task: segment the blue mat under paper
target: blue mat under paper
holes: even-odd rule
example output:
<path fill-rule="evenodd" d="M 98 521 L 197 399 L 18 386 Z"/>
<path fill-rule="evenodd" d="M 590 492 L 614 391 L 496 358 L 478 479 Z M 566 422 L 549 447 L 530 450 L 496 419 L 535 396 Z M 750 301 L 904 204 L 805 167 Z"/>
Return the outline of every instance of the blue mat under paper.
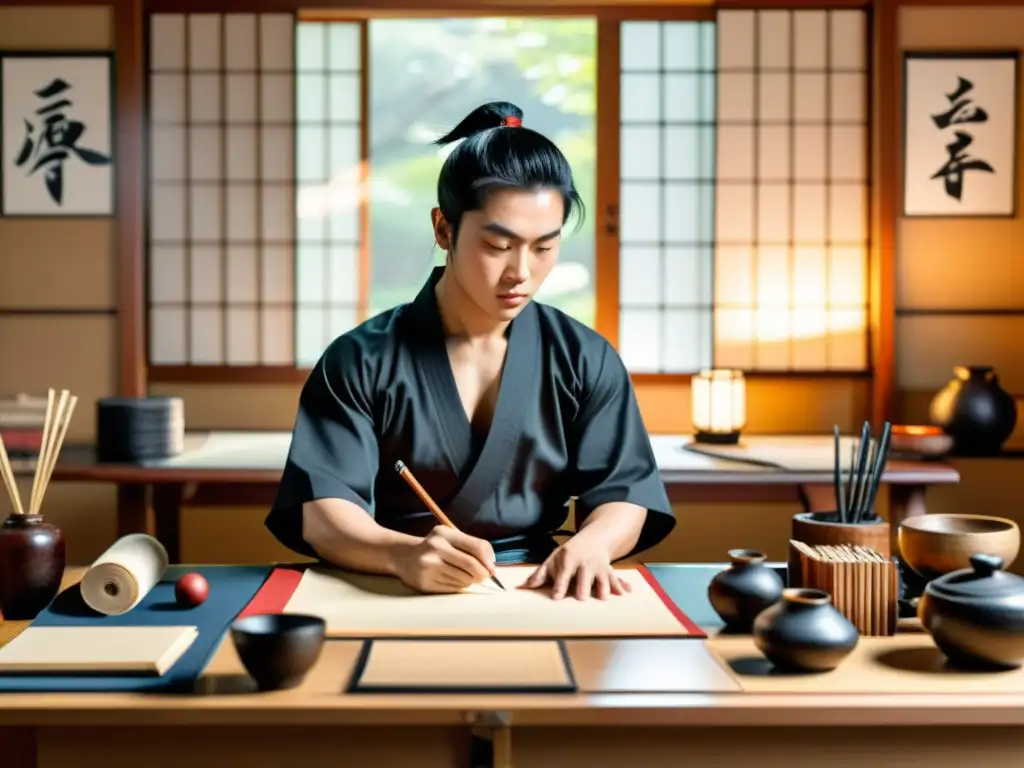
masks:
<path fill-rule="evenodd" d="M 95 613 L 83 603 L 77 584 L 63 592 L 32 622 L 32 626 L 197 626 L 199 634 L 191 647 L 164 676 L 48 675 L 0 674 L 0 693 L 21 692 L 171 692 L 190 691 L 216 649 L 225 630 L 256 594 L 272 570 L 270 566 L 171 566 L 163 578 L 134 609 L 120 616 L 105 616 Z M 209 597 L 202 605 L 190 609 L 180 608 L 174 600 L 174 582 L 186 572 L 199 572 L 206 578 L 210 587 Z"/>
<path fill-rule="evenodd" d="M 726 567 L 727 563 L 702 563 L 668 564 L 648 563 L 646 567 L 677 606 L 693 621 L 700 626 L 708 628 L 721 628 L 724 624 L 711 605 L 708 596 L 708 587 L 714 576 Z M 767 563 L 775 569 L 785 583 L 787 577 L 785 563 Z"/>

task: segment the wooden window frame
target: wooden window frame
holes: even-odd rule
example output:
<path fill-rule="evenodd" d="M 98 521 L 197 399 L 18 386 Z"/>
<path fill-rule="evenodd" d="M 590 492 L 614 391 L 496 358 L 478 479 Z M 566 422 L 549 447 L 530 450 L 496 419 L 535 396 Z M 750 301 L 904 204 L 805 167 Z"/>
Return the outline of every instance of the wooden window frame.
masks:
<path fill-rule="evenodd" d="M 120 155 L 118 207 L 118 240 L 120 256 L 120 296 L 121 389 L 125 394 L 142 393 L 150 383 L 302 382 L 309 371 L 291 366 L 263 367 L 217 366 L 149 366 L 144 333 L 148 312 L 144 291 L 145 261 L 143 183 L 145 152 L 141 134 L 148 129 L 143 112 L 146 70 L 142 33 L 153 13 L 294 13 L 298 20 L 361 19 L 388 17 L 515 14 L 554 16 L 586 14 L 597 19 L 599 46 L 618 46 L 618 22 L 641 20 L 685 21 L 714 20 L 719 9 L 822 9 L 865 8 L 869 10 L 869 94 L 871 179 L 869 281 L 869 368 L 862 372 L 750 373 L 756 379 L 871 379 L 871 417 L 875 422 L 891 416 L 895 396 L 893 256 L 899 180 L 897 175 L 899 124 L 898 5 L 916 0 L 756 0 L 713 0 L 707 3 L 654 0 L 633 7 L 622 0 L 561 0 L 553 5 L 540 0 L 445 0 L 426 12 L 413 0 L 115 0 L 115 21 L 118 50 L 118 134 Z M 609 235 L 609 201 L 618 199 L 617 144 L 609 141 L 604 152 L 614 152 L 616 162 L 607 162 L 598 172 L 596 213 L 603 218 L 595 223 L 595 302 L 597 330 L 615 343 L 618 335 L 618 236 Z M 598 58 L 598 91 L 597 130 L 600 142 L 612 123 L 618 135 L 618 57 Z M 634 383 L 688 383 L 690 374 L 633 374 Z M 369 264 L 359 281 L 366 291 Z M 80 0 L 81 4 L 109 4 Z"/>

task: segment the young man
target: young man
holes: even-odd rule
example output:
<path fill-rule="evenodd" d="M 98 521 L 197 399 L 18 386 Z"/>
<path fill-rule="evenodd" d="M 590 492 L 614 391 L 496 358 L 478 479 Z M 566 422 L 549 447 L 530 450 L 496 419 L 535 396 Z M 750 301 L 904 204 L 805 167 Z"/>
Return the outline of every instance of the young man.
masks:
<path fill-rule="evenodd" d="M 525 586 L 552 585 L 552 597 L 605 598 L 625 590 L 611 563 L 663 540 L 675 523 L 627 373 L 617 353 L 600 335 L 559 311 L 530 301 L 556 263 L 562 228 L 580 204 L 567 160 L 548 138 L 521 126 L 522 113 L 513 104 L 493 103 L 479 107 L 438 143 L 463 140 L 446 159 L 438 180 L 439 206 L 431 212 L 436 244 L 447 252 L 446 266 L 436 269 L 414 301 L 376 316 L 333 342 L 314 368 L 302 392 L 287 465 L 267 525 L 279 540 L 294 550 L 353 570 L 392 574 L 422 592 L 454 592 L 487 578 L 495 563 L 528 562 L 540 564 Z M 393 467 L 402 460 L 458 529 L 441 527 Z M 567 517 L 569 497 L 575 497 L 577 532 L 559 546 L 553 538 Z"/>

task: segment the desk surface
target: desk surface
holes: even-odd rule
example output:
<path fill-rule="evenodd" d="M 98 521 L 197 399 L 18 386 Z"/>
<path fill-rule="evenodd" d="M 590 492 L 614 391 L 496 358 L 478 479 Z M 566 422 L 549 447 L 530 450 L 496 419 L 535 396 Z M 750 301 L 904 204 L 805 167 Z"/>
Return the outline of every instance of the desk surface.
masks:
<path fill-rule="evenodd" d="M 372 725 L 456 725 L 469 723 L 524 725 L 906 725 L 1024 725 L 1024 686 L 1004 683 L 987 690 L 976 682 L 952 694 L 948 683 L 932 693 L 919 676 L 907 683 L 907 693 L 894 692 L 892 683 L 876 692 L 834 692 L 835 675 L 803 676 L 798 692 L 764 692 L 765 685 L 742 684 L 729 672 L 715 643 L 749 642 L 749 638 L 714 638 L 719 623 L 706 598 L 707 584 L 722 564 L 679 565 L 650 563 L 649 568 L 681 608 L 711 631 L 711 639 L 591 640 L 567 642 L 570 660 L 581 690 L 578 694 L 518 695 L 384 695 L 344 693 L 362 644 L 358 641 L 328 641 L 320 660 L 299 688 L 256 695 L 228 638 L 222 643 L 192 695 L 107 694 L 0 694 L 0 725 L 103 726 L 159 724 L 164 725 Z M 933 650 L 930 638 L 920 633 L 897 638 L 902 646 Z"/>
<path fill-rule="evenodd" d="M 135 465 L 98 463 L 91 446 L 70 445 L 64 448 L 53 477 L 57 480 L 139 483 L 278 483 L 287 456 L 291 437 L 290 432 L 218 431 L 187 434 L 184 453 L 172 458 Z M 650 439 L 665 483 L 718 485 L 723 484 L 763 485 L 832 484 L 831 470 L 795 471 L 703 455 L 684 448 L 691 438 L 685 435 L 652 435 Z M 883 475 L 883 482 L 908 485 L 950 484 L 959 482 L 959 472 L 949 465 L 934 462 L 890 461 Z M 797 440 L 819 444 L 825 466 L 831 466 L 832 437 L 749 436 L 743 442 L 755 447 Z"/>

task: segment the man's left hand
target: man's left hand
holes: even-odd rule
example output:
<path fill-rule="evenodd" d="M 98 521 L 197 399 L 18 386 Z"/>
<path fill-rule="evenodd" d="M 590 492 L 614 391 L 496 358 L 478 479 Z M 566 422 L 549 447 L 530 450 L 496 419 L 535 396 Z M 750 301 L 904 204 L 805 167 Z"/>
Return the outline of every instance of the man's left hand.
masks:
<path fill-rule="evenodd" d="M 551 595 L 556 601 L 565 597 L 572 591 L 572 596 L 579 600 L 587 600 L 591 595 L 604 600 L 610 595 L 621 595 L 631 590 L 631 586 L 617 575 L 606 547 L 595 537 L 589 537 L 579 533 L 552 553 L 531 575 L 523 585 L 528 588 L 539 588 L 549 583 L 553 584 Z"/>

